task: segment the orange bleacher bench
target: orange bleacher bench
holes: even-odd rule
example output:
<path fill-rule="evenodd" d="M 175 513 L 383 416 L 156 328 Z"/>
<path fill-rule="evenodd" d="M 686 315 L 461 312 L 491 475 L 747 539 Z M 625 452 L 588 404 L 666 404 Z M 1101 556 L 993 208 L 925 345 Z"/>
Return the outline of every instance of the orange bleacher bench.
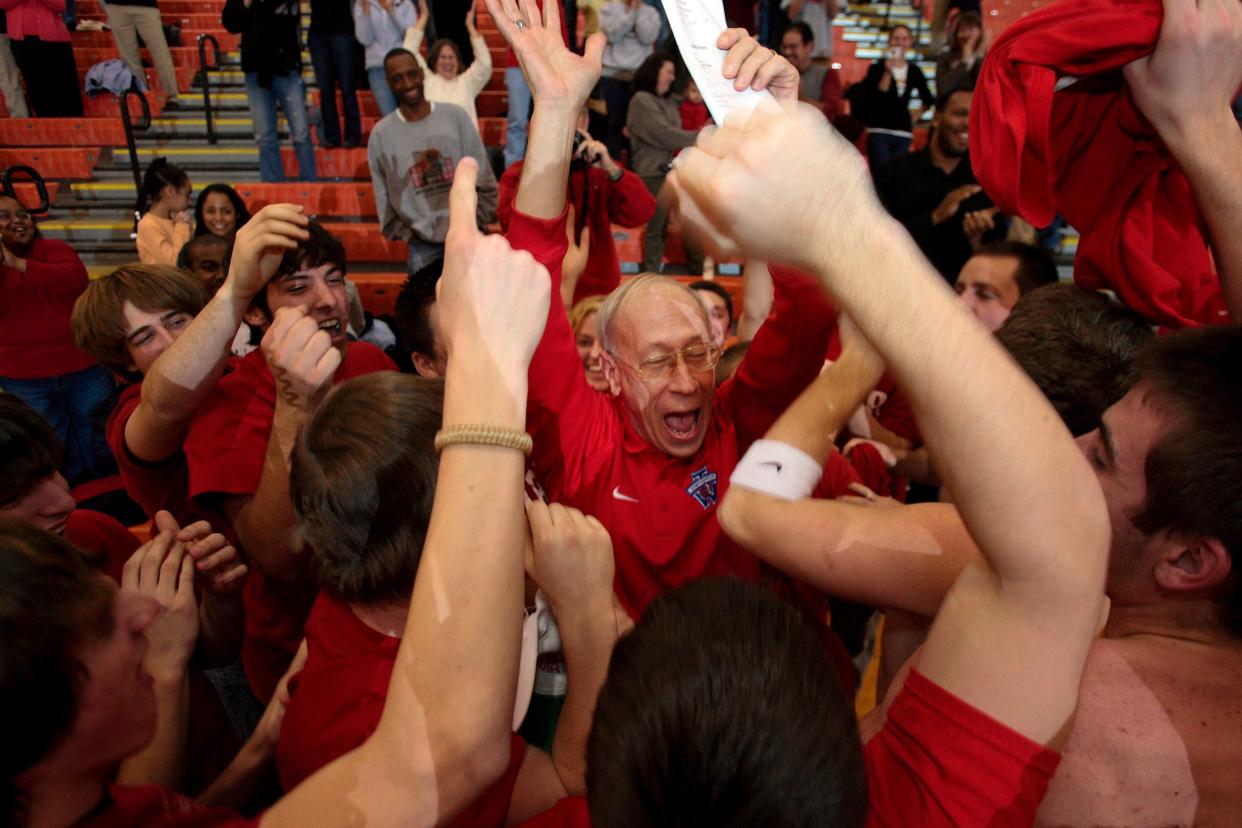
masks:
<path fill-rule="evenodd" d="M 370 181 L 370 174 L 366 147 L 349 149 L 330 149 L 317 148 L 315 152 L 317 172 L 320 177 L 354 179 L 360 181 Z M 292 147 L 285 146 L 281 148 L 285 175 L 292 178 L 297 178 L 298 170 L 295 153 Z"/>
<path fill-rule="evenodd" d="M 114 116 L 109 118 L 86 118 L 6 119 L 0 120 L 0 145 L 11 147 L 82 146 L 123 145 L 126 141 L 122 124 L 119 118 Z"/>
<path fill-rule="evenodd" d="M 333 222 L 324 222 L 323 227 L 335 235 L 343 243 L 348 261 L 370 261 L 404 263 L 407 257 L 407 243 L 387 240 L 382 236 L 377 222 L 355 223 Z"/>
<path fill-rule="evenodd" d="M 117 98 L 109 93 L 102 93 L 83 97 L 84 115 L 89 118 L 98 118 L 119 117 L 119 109 Z M 162 89 L 154 89 L 146 94 L 151 117 L 160 117 L 163 111 L 163 103 L 168 97 Z M 142 117 L 142 106 L 137 98 L 130 96 L 127 100 L 127 104 L 131 117 L 135 122 Z"/>
<path fill-rule="evenodd" d="M 84 65 L 88 68 L 96 63 L 120 57 L 118 51 L 113 44 L 101 47 L 74 46 L 75 63 L 79 66 Z M 197 72 L 199 66 L 199 58 L 197 46 L 169 47 L 170 56 L 175 67 L 187 67 Z M 147 50 L 143 49 L 141 53 L 145 63 L 151 63 L 151 56 Z"/>
<path fill-rule="evenodd" d="M 159 7 L 162 17 L 167 19 L 169 15 L 196 14 L 214 14 L 218 20 L 225 4 L 225 0 L 161 0 Z M 92 18 L 105 19 L 104 11 L 97 0 L 79 0 L 75 5 L 79 18 Z"/>
<path fill-rule="evenodd" d="M 15 196 L 20 203 L 30 209 L 38 206 L 39 200 L 38 192 L 35 184 L 27 181 L 13 183 L 13 187 Z M 45 181 L 49 202 L 54 203 L 59 189 L 59 183 L 52 181 Z"/>
<path fill-rule="evenodd" d="M 75 147 L 71 149 L 58 149 L 32 148 L 19 150 L 4 148 L 0 148 L 0 168 L 15 165 L 26 165 L 38 170 L 45 179 L 90 179 L 100 156 L 100 149 L 96 147 Z M 9 144 L 9 142 L 0 137 L 0 142 Z"/>
<path fill-rule="evenodd" d="M 199 34 L 210 33 L 217 39 L 222 50 L 230 52 L 239 48 L 240 36 L 229 33 L 220 28 L 197 28 L 183 27 L 182 32 L 183 46 L 170 48 L 197 48 L 196 38 Z M 108 31 L 83 31 L 72 33 L 72 45 L 77 48 L 107 48 L 115 44 L 112 33 Z M 177 23 L 177 19 L 164 14 L 164 23 Z"/>
<path fill-rule="evenodd" d="M 183 93 L 189 93 L 192 88 L 194 77 L 197 72 L 197 68 L 186 66 L 174 66 L 174 70 L 177 76 L 178 92 Z M 164 90 L 155 70 L 150 67 L 143 67 L 149 89 L 166 93 L 169 90 Z M 86 76 L 92 64 L 79 62 L 77 68 L 80 87 L 84 86 Z"/>
<path fill-rule="evenodd" d="M 392 315 L 395 311 L 396 299 L 407 278 L 407 274 L 403 271 L 395 272 L 350 274 L 349 279 L 357 287 L 363 307 L 375 315 Z"/>
<path fill-rule="evenodd" d="M 341 183 L 244 183 L 234 185 L 236 190 L 246 203 L 252 214 L 268 204 L 281 202 L 301 204 L 309 215 L 344 217 L 376 217 L 376 208 L 372 184 L 368 181 Z"/>

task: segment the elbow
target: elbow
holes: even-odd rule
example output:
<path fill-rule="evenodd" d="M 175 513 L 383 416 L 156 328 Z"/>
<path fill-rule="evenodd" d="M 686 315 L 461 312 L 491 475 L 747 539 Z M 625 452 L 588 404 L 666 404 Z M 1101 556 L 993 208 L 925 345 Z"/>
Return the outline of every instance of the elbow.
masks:
<path fill-rule="evenodd" d="M 487 728 L 474 728 L 472 733 L 463 733 L 463 741 L 455 748 L 458 758 L 454 763 L 471 790 L 483 791 L 495 784 L 507 771 L 510 763 L 511 741 L 507 728 L 503 729 Z"/>

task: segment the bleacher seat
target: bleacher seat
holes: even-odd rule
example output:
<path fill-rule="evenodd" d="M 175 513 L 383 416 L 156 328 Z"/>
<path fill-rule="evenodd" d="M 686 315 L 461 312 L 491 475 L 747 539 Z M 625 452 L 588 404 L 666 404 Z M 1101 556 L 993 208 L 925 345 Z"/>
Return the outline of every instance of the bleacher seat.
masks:
<path fill-rule="evenodd" d="M 374 194 L 370 180 L 365 182 L 333 183 L 239 183 L 232 185 L 245 202 L 252 214 L 268 204 L 282 202 L 302 204 L 309 215 L 340 217 L 376 217 L 376 208 Z"/>
<path fill-rule="evenodd" d="M 24 165 L 33 167 L 46 179 L 88 179 L 92 176 L 95 165 L 99 162 L 100 151 L 98 147 L 81 146 L 70 149 L 27 148 L 23 149 L 0 148 L 0 168 L 15 165 Z"/>

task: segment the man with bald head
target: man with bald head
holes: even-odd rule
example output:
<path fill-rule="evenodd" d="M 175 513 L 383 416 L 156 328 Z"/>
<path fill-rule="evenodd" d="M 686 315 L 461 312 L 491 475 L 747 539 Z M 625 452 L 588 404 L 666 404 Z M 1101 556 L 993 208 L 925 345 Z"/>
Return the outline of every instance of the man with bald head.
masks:
<path fill-rule="evenodd" d="M 817 374 L 830 336 L 831 312 L 821 290 L 807 278 L 774 267 L 774 316 L 759 332 L 735 377 L 716 388 L 713 370 L 720 357 L 704 307 L 689 288 L 653 274 L 629 281 L 612 293 L 599 311 L 607 394 L 589 388 L 557 287 L 566 246 L 566 186 L 570 143 L 578 110 L 599 75 L 597 44 L 589 42 L 584 57 L 575 56 L 539 29 L 559 27 L 559 20 L 540 21 L 520 30 L 501 15 L 493 15 L 520 58 L 531 82 L 535 105 L 523 174 L 507 236 L 514 247 L 531 251 L 553 273 L 554 294 L 545 333 L 531 365 L 528 426 L 534 438 L 533 467 L 550 498 L 595 515 L 612 534 L 616 562 L 615 591 L 628 612 L 636 618 L 656 595 L 705 574 L 729 574 L 752 580 L 759 578 L 756 559 L 723 536 L 715 514 L 738 458 Z M 743 86 L 759 78 L 775 96 L 797 100 L 799 75 L 785 59 L 763 49 L 741 29 L 722 33 L 718 46 L 728 50 L 724 74 Z"/>

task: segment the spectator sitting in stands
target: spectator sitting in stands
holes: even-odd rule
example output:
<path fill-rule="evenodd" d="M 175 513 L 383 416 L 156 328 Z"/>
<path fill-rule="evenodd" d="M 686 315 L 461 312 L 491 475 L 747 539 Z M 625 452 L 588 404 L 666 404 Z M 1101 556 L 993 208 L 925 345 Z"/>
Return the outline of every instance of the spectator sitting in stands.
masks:
<path fill-rule="evenodd" d="M 650 55 L 633 75 L 633 94 L 626 119 L 626 125 L 632 149 L 630 161 L 633 170 L 657 199 L 671 163 L 677 152 L 693 144 L 699 133 L 683 129 L 677 100 L 670 96 L 676 75 L 674 62 L 671 56 L 661 51 Z M 657 207 L 648 225 L 644 245 L 642 271 L 657 273 L 661 270 L 669 212 L 668 205 L 657 200 Z M 702 256 L 688 240 L 683 239 L 691 273 L 702 273 Z"/>
<path fill-rule="evenodd" d="M 188 209 L 192 186 L 189 176 L 165 158 L 160 157 L 153 160 L 145 172 L 135 207 L 135 214 L 138 218 L 136 229 L 136 242 L 139 259 L 145 264 L 174 265 L 180 251 L 191 236 L 190 217 Z"/>
<path fill-rule="evenodd" d="M 1057 267 L 1049 254 L 1041 248 L 1018 242 L 1001 241 L 985 245 L 964 265 L 954 285 L 955 290 L 962 301 L 990 332 L 997 332 L 1021 297 L 1040 287 L 1058 283 Z"/>
<path fill-rule="evenodd" d="M 365 65 L 371 91 L 382 116 L 386 116 L 397 107 L 398 102 L 388 83 L 386 68 L 386 54 L 401 46 L 406 30 L 419 22 L 419 14 L 412 0 L 353 0 L 353 13 L 357 40 L 365 47 Z"/>
<path fill-rule="evenodd" d="M 85 266 L 68 243 L 42 238 L 32 216 L 15 198 L 0 194 L 0 328 L 0 390 L 21 398 L 51 423 L 65 448 L 63 472 L 73 485 L 111 472 L 111 462 L 100 425 L 102 413 L 111 405 L 116 388 L 107 372 L 74 345 L 69 326 L 74 302 L 87 287 L 89 279 Z"/>
<path fill-rule="evenodd" d="M 886 56 L 873 62 L 863 80 L 851 89 L 852 114 L 863 122 L 868 129 L 867 156 L 874 169 L 907 153 L 911 145 L 913 124 L 919 121 L 934 102 L 925 78 L 917 64 L 907 60 L 907 54 L 914 46 L 913 34 L 907 26 L 897 25 L 890 31 Z M 910 113 L 910 101 L 917 94 L 921 107 L 916 118 L 912 119 Z"/>
<path fill-rule="evenodd" d="M 259 153 L 260 179 L 265 182 L 280 182 L 285 180 L 277 127 L 277 104 L 284 113 L 297 161 L 300 181 L 316 181 L 317 174 L 301 76 L 301 45 L 299 37 L 299 5 L 291 0 L 226 0 L 221 19 L 226 31 L 241 35 L 240 49 L 248 103 Z"/>
<path fill-rule="evenodd" d="M 227 273 L 233 243 L 229 239 L 208 233 L 195 236 L 181 248 L 176 264 L 177 267 L 192 273 L 202 282 L 209 296 L 213 296 L 224 282 Z"/>
<path fill-rule="evenodd" d="M 592 138 L 587 131 L 588 112 L 585 106 L 579 115 L 575 140 L 576 150 L 570 173 L 568 192 L 575 223 L 572 230 L 589 249 L 582 274 L 572 285 L 568 279 L 563 286 L 563 297 L 566 308 L 589 296 L 608 294 L 620 284 L 620 266 L 612 233 L 612 224 L 632 229 L 648 223 L 656 212 L 655 200 L 639 176 L 616 163 L 603 143 Z M 500 197 L 497 214 L 503 230 L 508 226 L 525 162 L 519 161 L 507 168 L 500 180 Z"/>
<path fill-rule="evenodd" d="M 62 16 L 65 6 L 63 0 L 4 0 L 0 7 L 5 12 L 8 39 L 15 62 L 25 83 L 30 108 L 36 118 L 80 118 L 83 114 L 83 105 L 70 34 Z"/>
<path fill-rule="evenodd" d="M 601 359 L 603 353 L 598 324 L 598 310 L 606 298 L 603 296 L 591 296 L 578 301 L 569 311 L 570 326 L 574 333 L 576 346 L 582 362 L 588 384 L 596 391 L 604 392 L 608 390 L 608 384 L 602 370 Z"/>
<path fill-rule="evenodd" d="M 408 243 L 407 272 L 413 274 L 442 256 L 448 225 L 448 196 L 457 166 L 468 155 L 480 163 L 478 210 L 480 228 L 494 219 L 498 188 L 476 125 L 458 105 L 433 103 L 425 97 L 424 72 L 415 57 L 404 48 L 396 48 L 382 62 L 398 108 L 373 127 L 367 148 L 378 215 L 384 237 Z"/>
<path fill-rule="evenodd" d="M 704 280 L 699 280 L 688 285 L 695 293 L 707 312 L 712 340 L 717 346 L 723 349 L 726 341 L 733 333 L 733 305 L 732 298 L 728 290 L 716 282 Z"/>
<path fill-rule="evenodd" d="M 611 0 L 601 7 L 599 14 L 600 29 L 608 39 L 602 62 L 603 69 L 598 89 L 607 109 L 605 131 L 603 140 L 612 156 L 619 157 L 625 145 L 624 127 L 629 126 L 628 106 L 633 94 L 641 88 L 633 83 L 643 63 L 650 59 L 661 25 L 659 11 L 640 0 Z M 654 84 L 648 81 L 641 86 L 648 91 Z M 631 166 L 638 170 L 636 162 L 631 161 Z"/>
<path fill-rule="evenodd" d="M 938 96 L 942 97 L 947 93 L 956 89 L 974 89 L 986 52 L 982 19 L 977 12 L 963 12 L 955 18 L 947 35 L 949 44 L 937 60 L 936 77 Z"/>
<path fill-rule="evenodd" d="M 429 19 L 426 0 L 419 0 L 419 16 L 417 22 L 405 32 L 403 47 L 414 56 L 424 71 L 424 90 L 427 100 L 437 103 L 455 104 L 465 110 L 471 121 L 477 125 L 478 117 L 475 100 L 491 80 L 492 66 L 490 51 L 485 40 L 476 27 L 473 4 L 467 12 L 465 21 L 474 53 L 474 62 L 465 69 L 460 49 L 452 40 L 442 38 L 432 43 L 428 52 L 429 63 L 423 59 L 421 52 L 425 26 Z"/>
<path fill-rule="evenodd" d="M 221 183 L 214 183 L 209 185 L 200 192 L 196 201 L 194 219 L 196 235 L 210 234 L 226 238 L 232 241 L 238 229 L 250 220 L 251 215 L 240 195 L 229 185 Z"/>
<path fill-rule="evenodd" d="M 789 26 L 781 37 L 780 51 L 800 73 L 800 100 L 819 106 L 830 121 L 837 117 L 841 110 L 842 88 L 838 71 L 828 64 L 814 62 L 815 42 L 810 26 L 804 22 L 798 22 Z"/>
<path fill-rule="evenodd" d="M 932 133 L 926 147 L 873 169 L 876 190 L 886 209 L 907 228 L 922 251 L 947 281 L 954 280 L 972 254 L 973 243 L 992 240 L 991 235 L 1003 235 L 997 227 L 996 211 L 974 178 L 969 155 L 969 126 L 972 91 L 959 89 L 950 92 L 938 102 L 932 125 Z M 968 235 L 968 231 L 982 231 Z"/>

